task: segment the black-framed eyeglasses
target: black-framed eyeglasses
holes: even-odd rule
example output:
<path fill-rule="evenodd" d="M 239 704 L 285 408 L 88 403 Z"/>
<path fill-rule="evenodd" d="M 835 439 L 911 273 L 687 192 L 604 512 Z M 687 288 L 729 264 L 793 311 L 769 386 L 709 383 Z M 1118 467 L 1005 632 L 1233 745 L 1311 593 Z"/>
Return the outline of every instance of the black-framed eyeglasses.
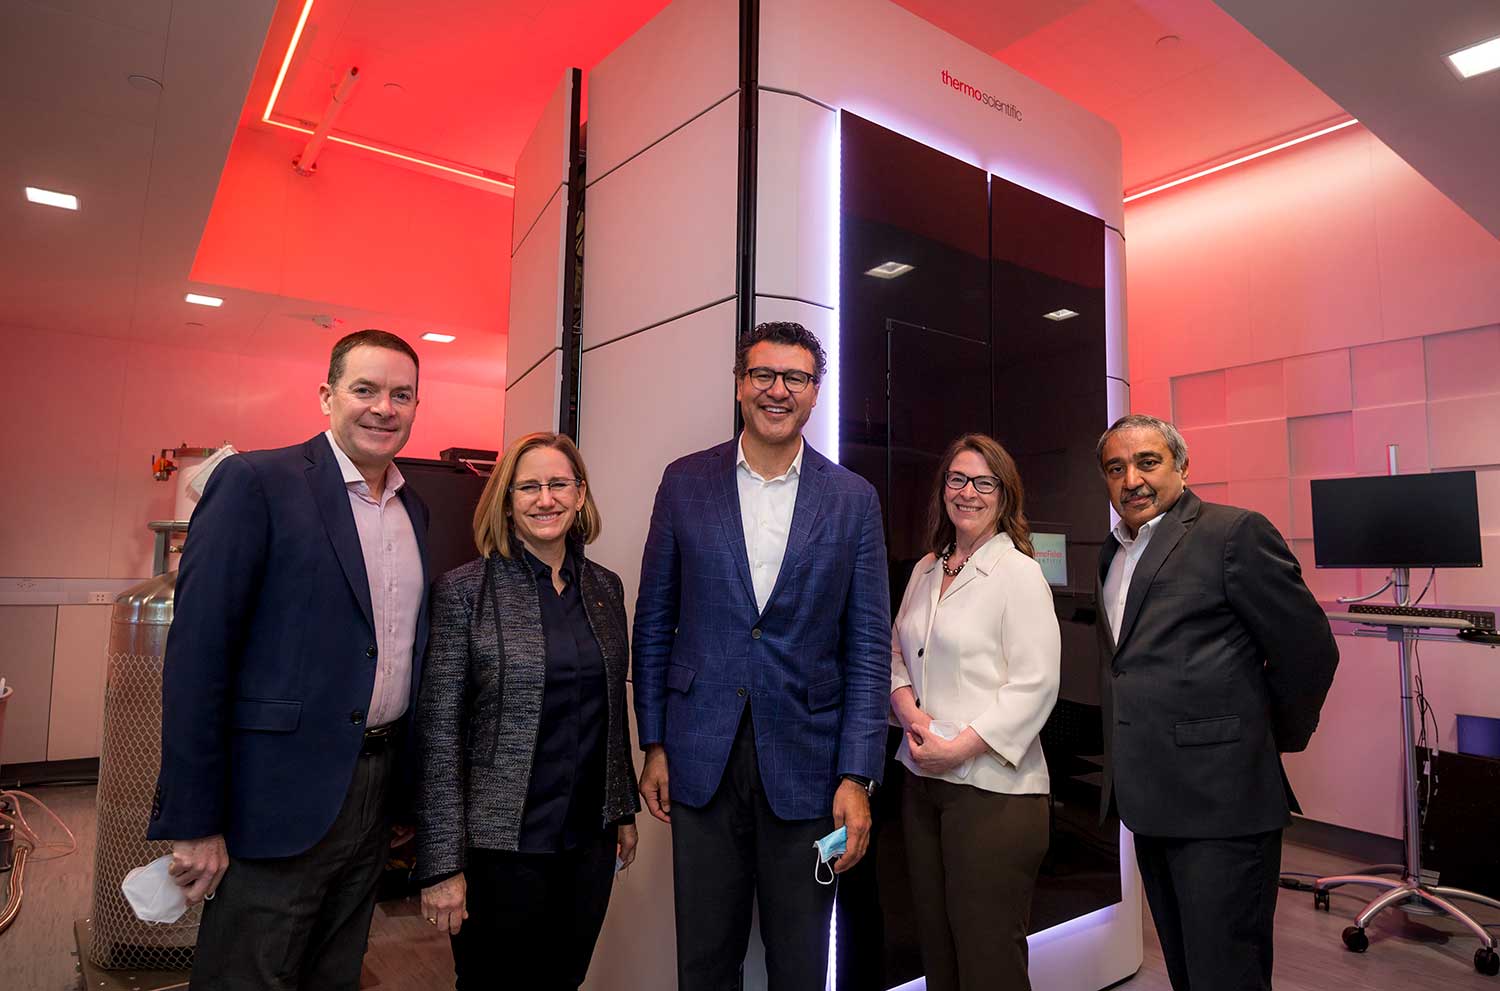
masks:
<path fill-rule="evenodd" d="M 997 491 L 1000 485 L 999 479 L 993 476 L 985 475 L 971 477 L 961 472 L 950 471 L 945 474 L 944 482 L 947 488 L 956 491 L 960 491 L 971 483 L 975 491 L 982 495 L 989 495 Z"/>
<path fill-rule="evenodd" d="M 802 393 L 809 384 L 818 381 L 813 374 L 797 369 L 791 369 L 780 371 L 768 367 L 758 366 L 747 370 L 745 374 L 757 391 L 766 391 L 772 388 L 779 375 L 790 393 Z"/>
<path fill-rule="evenodd" d="M 545 483 L 533 482 L 527 482 L 511 485 L 510 492 L 515 495 L 519 495 L 534 499 L 538 497 L 544 487 L 548 489 L 554 497 L 559 497 L 572 488 L 581 486 L 582 482 L 578 479 L 554 479 Z"/>

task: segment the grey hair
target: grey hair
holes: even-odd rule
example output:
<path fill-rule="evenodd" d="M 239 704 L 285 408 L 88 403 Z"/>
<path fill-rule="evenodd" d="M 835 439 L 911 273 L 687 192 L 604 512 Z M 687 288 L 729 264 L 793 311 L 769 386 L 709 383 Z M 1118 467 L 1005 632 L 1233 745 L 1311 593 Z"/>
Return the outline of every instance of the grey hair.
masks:
<path fill-rule="evenodd" d="M 1129 429 L 1152 429 L 1158 431 L 1165 441 L 1172 457 L 1176 471 L 1180 474 L 1187 470 L 1189 461 L 1187 444 L 1179 430 L 1170 422 L 1144 414 L 1128 414 L 1117 419 L 1100 437 L 1096 445 L 1096 462 L 1103 471 L 1102 456 L 1106 444 L 1115 433 Z"/>

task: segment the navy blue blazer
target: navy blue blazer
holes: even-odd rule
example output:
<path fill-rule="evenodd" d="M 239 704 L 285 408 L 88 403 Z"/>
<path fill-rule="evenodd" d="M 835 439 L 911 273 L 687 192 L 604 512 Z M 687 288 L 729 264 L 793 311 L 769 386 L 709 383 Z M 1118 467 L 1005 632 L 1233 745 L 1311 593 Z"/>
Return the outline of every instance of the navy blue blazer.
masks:
<path fill-rule="evenodd" d="M 640 745 L 666 744 L 672 801 L 701 807 L 718 788 L 744 707 L 750 705 L 761 776 L 772 811 L 783 820 L 828 816 L 840 774 L 854 774 L 880 781 L 884 763 L 890 684 L 891 635 L 887 561 L 878 495 L 869 483 L 806 446 L 789 538 L 778 580 L 763 613 L 755 601 L 738 499 L 736 439 L 675 461 L 666 470 L 657 493 L 644 554 L 633 631 L 633 684 Z"/>
<path fill-rule="evenodd" d="M 376 643 L 367 574 L 345 483 L 328 439 L 320 434 L 301 445 L 231 456 L 213 474 L 195 511 L 178 572 L 174 619 L 168 635 L 163 672 L 162 760 L 148 834 L 150 839 L 189 839 L 222 833 L 233 857 L 283 857 L 305 852 L 328 832 L 344 801 L 360 753 L 376 667 Z M 412 521 L 426 577 L 428 510 L 409 485 L 398 493 Z M 424 594 L 413 647 L 411 705 L 415 706 L 428 628 L 427 603 Z"/>

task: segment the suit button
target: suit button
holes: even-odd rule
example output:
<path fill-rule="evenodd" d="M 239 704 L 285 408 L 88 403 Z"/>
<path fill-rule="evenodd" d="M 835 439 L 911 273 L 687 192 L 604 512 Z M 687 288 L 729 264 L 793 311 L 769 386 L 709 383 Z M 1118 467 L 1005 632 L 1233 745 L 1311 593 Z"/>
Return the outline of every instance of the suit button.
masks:
<path fill-rule="evenodd" d="M 925 648 L 919 648 L 917 655 L 920 658 L 924 656 L 925 652 Z"/>
<path fill-rule="evenodd" d="M 366 714 L 361 710 L 353 710 L 350 715 L 350 723 L 357 725 L 363 723 Z"/>
<path fill-rule="evenodd" d="M 742 687 L 737 689 L 737 696 L 742 697 L 746 696 L 746 689 Z"/>
<path fill-rule="evenodd" d="M 378 654 L 377 646 L 372 644 L 367 647 L 366 654 L 367 658 L 376 658 Z"/>
<path fill-rule="evenodd" d="M 752 639 L 761 639 L 762 635 L 762 630 L 758 627 L 752 629 L 751 634 Z"/>

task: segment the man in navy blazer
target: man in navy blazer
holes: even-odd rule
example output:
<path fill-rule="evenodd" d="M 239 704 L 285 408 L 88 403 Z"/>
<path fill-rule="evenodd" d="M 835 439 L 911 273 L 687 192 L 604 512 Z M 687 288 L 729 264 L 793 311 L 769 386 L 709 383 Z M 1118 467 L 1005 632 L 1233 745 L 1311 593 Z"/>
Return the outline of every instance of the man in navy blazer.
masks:
<path fill-rule="evenodd" d="M 318 389 L 331 429 L 297 446 L 232 456 L 214 472 L 194 513 L 182 558 L 163 671 L 162 762 L 148 836 L 173 842 L 173 874 L 192 904 L 207 897 L 191 980 L 195 989 L 357 989 L 378 880 L 390 844 L 393 803 L 400 799 L 402 729 L 415 702 L 427 632 L 426 508 L 391 462 L 409 437 L 417 405 L 418 356 L 404 340 L 380 330 L 351 334 L 333 346 L 327 382 Z"/>
<path fill-rule="evenodd" d="M 890 624 L 887 564 L 879 499 L 870 484 L 811 449 L 801 437 L 827 363 L 817 338 L 795 322 L 759 325 L 737 345 L 735 374 L 744 430 L 738 438 L 669 465 L 658 490 L 643 559 L 633 636 L 635 705 L 641 746 L 647 752 L 639 786 L 651 814 L 672 827 L 679 991 L 736 988 L 749 937 L 752 897 L 758 900 L 770 991 L 823 987 L 834 888 L 815 881 L 814 841 L 841 826 L 848 828 L 847 850 L 832 866 L 839 874 L 855 865 L 866 851 L 870 828 L 869 798 L 883 768 L 890 673 Z"/>

